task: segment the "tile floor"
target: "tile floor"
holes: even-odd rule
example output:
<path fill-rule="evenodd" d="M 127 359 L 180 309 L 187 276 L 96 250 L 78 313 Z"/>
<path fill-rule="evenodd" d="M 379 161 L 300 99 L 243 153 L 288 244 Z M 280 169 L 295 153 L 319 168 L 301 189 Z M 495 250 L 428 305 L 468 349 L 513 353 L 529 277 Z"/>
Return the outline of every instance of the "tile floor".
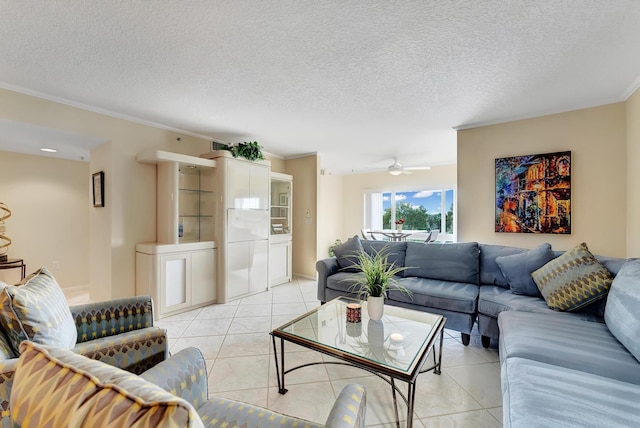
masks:
<path fill-rule="evenodd" d="M 314 365 L 288 374 L 286 378 L 288 393 L 281 396 L 277 391 L 277 381 L 269 331 L 317 306 L 315 281 L 297 278 L 291 283 L 274 287 L 269 291 L 226 304 L 214 305 L 159 320 L 155 324 L 168 330 L 170 351 L 174 353 L 186 347 L 195 346 L 201 350 L 207 362 L 209 391 L 210 396 L 220 396 L 239 400 L 320 423 L 324 422 L 338 393 L 346 383 L 355 382 L 362 384 L 367 388 L 367 426 L 390 427 L 395 425 L 391 393 L 388 384 L 367 372 L 354 368 L 332 365 Z M 414 427 L 502 427 L 502 422 L 499 357 L 496 349 L 485 350 L 481 345 L 479 336 L 475 334 L 469 347 L 462 346 L 458 332 L 445 330 L 442 374 L 425 373 L 418 377 L 414 421 Z M 285 342 L 287 367 L 330 358 Z M 401 414 L 406 420 L 406 408 L 403 403 L 400 409 Z"/>

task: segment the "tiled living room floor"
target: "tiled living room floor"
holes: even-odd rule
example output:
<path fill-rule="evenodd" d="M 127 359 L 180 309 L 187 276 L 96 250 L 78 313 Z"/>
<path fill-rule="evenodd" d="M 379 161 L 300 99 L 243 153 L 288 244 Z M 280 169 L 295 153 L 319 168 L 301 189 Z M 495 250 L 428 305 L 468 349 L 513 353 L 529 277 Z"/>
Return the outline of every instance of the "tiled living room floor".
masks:
<path fill-rule="evenodd" d="M 235 399 L 320 423 L 324 422 L 337 395 L 346 383 L 355 382 L 363 384 L 367 389 L 367 426 L 395 426 L 390 388 L 386 382 L 360 369 L 333 365 L 315 365 L 292 372 L 285 377 L 289 392 L 285 395 L 278 394 L 271 340 L 269 333 L 272 329 L 317 306 L 315 281 L 297 278 L 291 283 L 278 286 L 266 292 L 226 304 L 210 306 L 160 320 L 155 324 L 168 330 L 170 350 L 173 354 L 188 346 L 199 347 L 207 361 L 209 390 L 210 396 L 220 396 Z M 480 338 L 476 333 L 468 347 L 463 346 L 458 332 L 445 330 L 442 374 L 425 373 L 418 377 L 414 427 L 502 427 L 499 357 L 496 349 L 485 350 L 480 343 Z M 318 353 L 285 343 L 287 367 L 328 358 Z M 404 403 L 400 410 L 406 416 Z"/>

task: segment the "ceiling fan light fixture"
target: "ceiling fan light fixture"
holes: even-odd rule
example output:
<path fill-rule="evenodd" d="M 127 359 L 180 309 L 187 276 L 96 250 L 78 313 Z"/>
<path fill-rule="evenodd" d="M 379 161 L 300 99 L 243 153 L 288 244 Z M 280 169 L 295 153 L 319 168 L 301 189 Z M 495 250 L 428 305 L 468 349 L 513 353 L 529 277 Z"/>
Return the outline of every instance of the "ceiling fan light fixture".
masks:
<path fill-rule="evenodd" d="M 400 169 L 389 169 L 389 173 L 392 175 L 398 175 L 402 174 L 403 171 Z"/>

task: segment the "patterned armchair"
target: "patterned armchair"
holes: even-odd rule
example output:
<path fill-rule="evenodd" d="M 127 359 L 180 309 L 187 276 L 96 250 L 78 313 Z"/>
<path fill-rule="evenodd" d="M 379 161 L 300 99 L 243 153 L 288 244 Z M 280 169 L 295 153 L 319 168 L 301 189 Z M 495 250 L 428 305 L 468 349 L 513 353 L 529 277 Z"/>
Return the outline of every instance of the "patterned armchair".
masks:
<path fill-rule="evenodd" d="M 69 307 L 59 287 L 49 272 L 43 268 L 26 279 L 18 286 L 10 286 L 0 282 L 0 427 L 12 427 L 11 419 L 10 400 L 19 353 L 20 341 L 29 340 L 47 345 L 70 349 L 74 352 L 139 375 L 168 357 L 167 333 L 162 329 L 153 326 L 152 299 L 148 296 L 132 297 Z"/>
<path fill-rule="evenodd" d="M 139 377 L 61 348 L 52 348 L 26 341 L 20 345 L 21 354 L 16 371 L 15 389 L 11 400 L 14 426 L 60 426 L 199 427 L 292 428 L 296 427 L 319 428 L 323 426 L 236 401 L 216 398 L 208 399 L 205 360 L 197 348 L 188 348 L 148 370 Z M 361 385 L 349 384 L 340 393 L 324 426 L 331 428 L 364 428 L 366 392 Z M 64 401 L 48 400 L 41 397 L 65 397 Z M 59 379 L 69 379 L 65 383 Z"/>

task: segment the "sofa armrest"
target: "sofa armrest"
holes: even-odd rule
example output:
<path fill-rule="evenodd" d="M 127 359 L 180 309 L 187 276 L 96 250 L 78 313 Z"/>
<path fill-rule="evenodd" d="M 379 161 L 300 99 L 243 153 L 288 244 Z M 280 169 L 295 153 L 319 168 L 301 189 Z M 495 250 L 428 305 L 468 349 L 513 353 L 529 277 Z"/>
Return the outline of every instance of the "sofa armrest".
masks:
<path fill-rule="evenodd" d="M 77 328 L 77 343 L 84 342 L 153 326 L 153 310 L 151 296 L 137 296 L 127 298 L 117 299 L 74 306 L 70 307 L 71 312 Z"/>
<path fill-rule="evenodd" d="M 326 421 L 325 428 L 361 428 L 365 427 L 366 404 L 366 389 L 361 385 L 352 383 L 345 386 L 342 390 L 332 408 Z"/>
<path fill-rule="evenodd" d="M 18 358 L 9 359 L 0 361 L 0 427 L 6 428 L 14 426 L 11 420 L 10 403 L 10 397 L 16 368 L 18 364 Z"/>
<path fill-rule="evenodd" d="M 189 402 L 196 410 L 206 402 L 208 398 L 208 393 L 207 374 L 205 361 L 201 353 L 197 348 L 191 347 L 184 349 L 140 375 L 144 379 Z"/>
<path fill-rule="evenodd" d="M 338 272 L 339 266 L 336 257 L 332 257 L 330 258 L 322 259 L 316 262 L 316 269 L 318 273 L 318 280 L 317 297 L 322 303 L 326 302 L 326 294 L 325 292 L 327 284 L 327 278 L 332 275 Z"/>

